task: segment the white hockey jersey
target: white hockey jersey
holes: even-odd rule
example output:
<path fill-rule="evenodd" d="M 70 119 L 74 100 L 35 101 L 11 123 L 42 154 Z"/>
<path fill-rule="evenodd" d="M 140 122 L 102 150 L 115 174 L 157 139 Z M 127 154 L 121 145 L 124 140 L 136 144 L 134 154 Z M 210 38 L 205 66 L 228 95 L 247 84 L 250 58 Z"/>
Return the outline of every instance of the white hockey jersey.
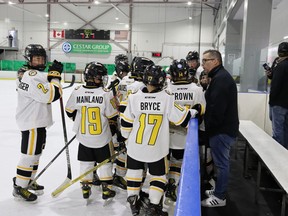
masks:
<path fill-rule="evenodd" d="M 155 162 L 168 155 L 169 149 L 169 121 L 173 122 L 176 125 L 180 125 L 185 121 L 189 111 L 186 108 L 174 103 L 174 98 L 164 90 L 154 93 L 144 93 L 141 89 L 137 93 L 129 95 L 125 112 L 121 116 L 121 132 L 124 137 L 128 138 L 127 147 L 127 154 L 134 159 L 143 162 Z"/>
<path fill-rule="evenodd" d="M 128 95 L 132 93 L 136 92 L 141 89 L 145 87 L 145 84 L 143 82 L 139 81 L 134 81 L 131 85 L 127 86 L 127 89 Z"/>
<path fill-rule="evenodd" d="M 197 86 L 197 84 L 193 83 L 188 84 L 174 85 L 171 83 L 169 83 L 167 88 L 168 88 L 170 92 L 174 95 L 175 102 L 190 109 L 196 104 L 202 104 L 205 108 L 206 104 L 204 93 L 201 87 Z M 185 149 L 187 131 L 186 129 L 178 126 L 170 125 L 170 148 L 173 149 Z"/>
<path fill-rule="evenodd" d="M 54 79 L 50 82 L 48 82 L 46 73 L 35 70 L 27 70 L 24 74 L 20 82 L 17 82 L 18 103 L 16 113 L 16 121 L 21 131 L 28 130 L 34 128 L 47 127 L 53 125 L 52 115 L 51 104 L 54 99 L 56 90 L 55 87 L 57 87 L 62 95 L 62 89 L 58 79 Z"/>
<path fill-rule="evenodd" d="M 127 76 L 125 76 L 120 82 L 117 87 L 117 96 L 119 100 L 119 102 L 123 101 L 127 99 L 128 95 L 128 94 L 132 93 L 129 91 L 128 93 L 128 89 L 130 85 L 134 83 L 134 79 L 131 79 Z"/>
<path fill-rule="evenodd" d="M 100 148 L 104 146 L 111 141 L 112 136 L 109 125 L 109 119 L 119 114 L 118 113 L 114 97 L 112 91 L 108 91 L 102 88 L 88 88 L 83 86 L 79 86 L 75 88 L 67 102 L 65 109 L 68 113 L 73 113 L 76 109 L 77 111 L 76 117 L 74 123 L 73 130 L 76 134 L 76 137 L 78 141 L 87 147 L 94 148 Z"/>

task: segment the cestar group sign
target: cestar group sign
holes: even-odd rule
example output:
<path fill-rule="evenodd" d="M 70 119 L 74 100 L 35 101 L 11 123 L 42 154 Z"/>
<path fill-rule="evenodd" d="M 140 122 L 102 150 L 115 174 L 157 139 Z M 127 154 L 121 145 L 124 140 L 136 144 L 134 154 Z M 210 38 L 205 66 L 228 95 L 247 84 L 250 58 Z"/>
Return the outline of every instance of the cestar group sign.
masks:
<path fill-rule="evenodd" d="M 112 49 L 111 45 L 107 43 L 100 43 L 82 42 L 64 42 L 62 46 L 62 48 L 63 52 L 68 53 L 72 53 L 89 54 L 110 54 Z"/>

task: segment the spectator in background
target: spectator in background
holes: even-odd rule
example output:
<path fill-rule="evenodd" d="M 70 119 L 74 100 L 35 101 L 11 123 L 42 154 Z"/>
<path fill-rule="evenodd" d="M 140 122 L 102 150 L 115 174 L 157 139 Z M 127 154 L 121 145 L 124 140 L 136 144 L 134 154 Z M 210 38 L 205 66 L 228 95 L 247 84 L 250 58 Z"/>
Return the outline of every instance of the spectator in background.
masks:
<path fill-rule="evenodd" d="M 222 64 L 222 58 L 220 52 L 216 50 L 208 50 L 203 53 L 202 64 L 205 72 L 207 72 L 208 76 L 211 80 L 205 93 L 206 105 L 206 111 L 204 117 L 205 127 L 209 140 L 212 156 L 217 172 L 217 179 L 214 190 L 208 190 L 204 193 L 209 197 L 201 202 L 202 206 L 207 207 L 218 207 L 226 205 L 226 193 L 229 174 L 230 152 L 231 145 L 234 143 L 238 134 L 239 124 L 237 102 L 237 88 L 234 80 L 227 70 L 226 71 Z"/>
<path fill-rule="evenodd" d="M 273 138 L 288 150 L 288 91 L 288 87 L 287 83 L 288 77 L 288 42 L 281 42 L 278 47 L 278 58 L 276 58 L 271 68 L 271 72 L 267 73 L 268 78 L 272 79 L 270 93 L 269 97 L 270 113 L 270 117 L 272 124 Z"/>

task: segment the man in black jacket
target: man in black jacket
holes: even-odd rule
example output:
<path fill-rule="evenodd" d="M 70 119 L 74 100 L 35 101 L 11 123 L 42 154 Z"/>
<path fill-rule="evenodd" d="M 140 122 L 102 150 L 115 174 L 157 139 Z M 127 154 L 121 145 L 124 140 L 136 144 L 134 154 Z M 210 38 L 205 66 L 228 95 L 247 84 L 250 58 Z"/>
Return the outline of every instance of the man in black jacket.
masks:
<path fill-rule="evenodd" d="M 288 87 L 287 83 L 288 77 L 288 42 L 281 42 L 278 47 L 278 58 L 274 62 L 272 66 L 271 73 L 274 76 L 268 77 L 272 79 L 270 92 L 269 99 L 270 111 L 270 115 L 272 122 L 273 138 L 288 150 Z"/>
<path fill-rule="evenodd" d="M 213 160 L 217 169 L 217 179 L 214 190 L 204 191 L 208 198 L 201 202 L 202 206 L 209 207 L 218 207 L 226 205 L 226 193 L 228 181 L 230 157 L 229 157 L 231 145 L 235 142 L 237 134 L 238 136 L 239 124 L 237 102 L 237 89 L 236 84 L 229 72 L 225 70 L 222 64 L 222 58 L 220 52 L 216 50 L 208 50 L 203 53 L 202 63 L 204 71 L 208 73 L 208 77 L 212 79 L 205 93 L 206 105 L 206 110 L 204 118 L 205 124 L 205 129 L 209 137 L 209 142 Z"/>

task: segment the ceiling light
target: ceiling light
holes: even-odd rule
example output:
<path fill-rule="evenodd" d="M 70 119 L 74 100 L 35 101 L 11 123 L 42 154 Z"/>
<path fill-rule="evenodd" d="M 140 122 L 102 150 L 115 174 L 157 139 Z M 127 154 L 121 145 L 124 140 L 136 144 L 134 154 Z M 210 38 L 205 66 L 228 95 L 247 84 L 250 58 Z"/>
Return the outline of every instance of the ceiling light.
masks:
<path fill-rule="evenodd" d="M 190 17 L 187 19 L 192 20 L 192 16 L 188 16 Z"/>
<path fill-rule="evenodd" d="M 49 14 L 45 14 L 45 17 L 49 17 Z"/>
<path fill-rule="evenodd" d="M 192 3 L 190 0 L 188 3 L 187 1 L 187 5 L 190 5 L 188 6 L 192 5 Z"/>
<path fill-rule="evenodd" d="M 93 2 L 97 5 L 98 4 L 100 4 L 100 2 L 98 1 Z"/>
<path fill-rule="evenodd" d="M 127 24 L 125 24 L 125 28 L 129 28 L 129 25 Z"/>
<path fill-rule="evenodd" d="M 16 4 L 14 3 L 10 1 L 7 3 L 10 5 Z"/>
<path fill-rule="evenodd" d="M 285 39 L 283 40 L 288 39 L 288 35 L 287 35 L 282 38 Z"/>
<path fill-rule="evenodd" d="M 115 20 L 119 20 L 119 18 L 117 17 L 115 17 Z"/>

